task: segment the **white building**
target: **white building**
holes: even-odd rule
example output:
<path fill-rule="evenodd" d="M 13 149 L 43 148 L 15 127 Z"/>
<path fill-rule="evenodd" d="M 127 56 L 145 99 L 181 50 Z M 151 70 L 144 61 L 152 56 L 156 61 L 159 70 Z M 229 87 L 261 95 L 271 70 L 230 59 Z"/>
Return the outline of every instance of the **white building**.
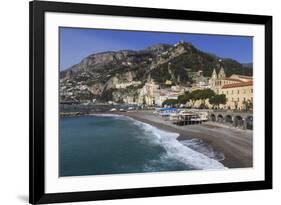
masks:
<path fill-rule="evenodd" d="M 139 81 L 130 81 L 132 82 L 117 83 L 115 84 L 115 88 L 119 89 L 123 89 L 130 86 L 137 86 L 141 84 L 141 82 Z"/>
<path fill-rule="evenodd" d="M 154 83 L 153 79 L 149 79 L 151 80 L 146 83 L 145 83 L 144 87 L 141 89 L 140 90 L 138 98 L 138 104 L 143 105 L 143 104 L 148 105 L 155 105 L 156 103 L 155 104 L 156 99 L 159 95 L 159 89 L 160 89 L 159 85 Z"/>

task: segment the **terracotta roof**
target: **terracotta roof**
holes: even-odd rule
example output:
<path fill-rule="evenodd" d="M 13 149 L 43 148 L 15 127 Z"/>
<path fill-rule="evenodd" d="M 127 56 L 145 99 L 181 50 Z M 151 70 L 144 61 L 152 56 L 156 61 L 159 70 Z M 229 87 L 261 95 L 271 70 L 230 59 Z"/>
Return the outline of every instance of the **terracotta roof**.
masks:
<path fill-rule="evenodd" d="M 252 79 L 253 77 L 252 76 L 238 75 L 237 74 L 238 77 L 248 79 Z"/>
<path fill-rule="evenodd" d="M 224 77 L 226 78 L 223 78 L 223 80 L 235 81 L 240 82 L 244 82 L 241 80 L 228 77 Z"/>
<path fill-rule="evenodd" d="M 222 89 L 232 88 L 239 87 L 249 86 L 253 85 L 253 81 L 246 81 L 248 82 L 244 82 L 229 84 L 225 84 L 227 85 L 222 86 Z"/>

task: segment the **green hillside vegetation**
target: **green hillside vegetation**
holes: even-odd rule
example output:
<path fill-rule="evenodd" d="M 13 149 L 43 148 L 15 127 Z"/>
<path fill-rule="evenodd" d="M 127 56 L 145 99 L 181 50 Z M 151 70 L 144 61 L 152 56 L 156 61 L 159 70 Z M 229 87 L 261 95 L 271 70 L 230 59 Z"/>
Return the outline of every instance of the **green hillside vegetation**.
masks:
<path fill-rule="evenodd" d="M 89 87 L 89 91 L 95 90 L 95 87 L 104 87 L 104 88 L 93 96 L 91 94 L 80 91 L 75 92 L 75 96 L 68 99 L 67 95 L 61 96 L 66 100 L 72 100 L 72 98 L 81 99 L 87 99 L 91 100 L 94 97 L 103 101 L 112 100 L 114 95 L 127 92 L 137 96 L 136 91 L 140 87 L 129 87 L 126 89 L 121 89 L 115 90 L 111 88 L 113 86 L 107 86 L 113 77 L 117 78 L 121 82 L 128 80 L 141 81 L 143 86 L 147 82 L 149 74 L 155 82 L 159 84 L 161 88 L 168 87 L 172 85 L 180 85 L 189 86 L 193 81 L 193 73 L 201 70 L 204 77 L 210 77 L 214 68 L 218 73 L 221 63 L 224 68 L 227 77 L 233 74 L 247 75 L 251 77 L 253 70 L 250 62 L 246 66 L 232 59 L 224 59 L 212 54 L 207 53 L 196 48 L 190 43 L 183 42 L 175 46 L 164 44 L 159 44 L 151 46 L 143 50 L 137 51 L 133 51 L 125 50 L 113 52 L 106 52 L 93 54 L 81 60 L 81 62 L 65 70 L 60 72 L 61 86 L 66 91 L 77 85 L 85 85 Z M 127 76 L 126 73 L 130 73 L 131 78 L 125 79 L 119 76 Z M 172 82 L 169 84 L 165 84 L 167 80 Z M 192 97 L 192 103 L 196 97 Z M 179 100 L 185 100 L 184 97 Z"/>
<path fill-rule="evenodd" d="M 213 105 L 215 107 L 217 107 L 222 104 L 226 104 L 226 96 L 223 94 L 219 95 L 214 92 L 213 90 L 209 89 L 205 89 L 201 90 L 195 90 L 191 92 L 187 92 L 183 95 L 178 96 L 178 98 L 176 99 L 168 99 L 164 101 L 162 105 L 172 105 L 174 106 L 180 104 L 185 104 L 189 102 L 192 102 L 192 108 L 197 100 L 201 100 L 203 101 L 201 107 L 204 108 L 205 106 L 205 102 L 208 98 L 209 99 L 209 103 Z"/>

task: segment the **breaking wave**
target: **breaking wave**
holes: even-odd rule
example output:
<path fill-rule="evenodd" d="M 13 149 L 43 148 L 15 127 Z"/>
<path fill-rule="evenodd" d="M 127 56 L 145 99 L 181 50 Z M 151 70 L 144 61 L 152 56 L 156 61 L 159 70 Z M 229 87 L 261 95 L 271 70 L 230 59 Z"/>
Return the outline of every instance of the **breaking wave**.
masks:
<path fill-rule="evenodd" d="M 166 152 L 164 156 L 161 156 L 161 162 L 165 161 L 169 163 L 174 162 L 171 159 L 177 160 L 186 165 L 190 168 L 193 169 L 207 170 L 214 169 L 212 170 L 219 169 L 227 169 L 222 163 L 218 162 L 224 159 L 223 153 L 214 152 L 212 148 L 203 143 L 201 139 L 194 139 L 182 141 L 181 142 L 176 139 L 179 135 L 178 133 L 167 132 L 145 123 L 138 121 L 134 120 L 134 124 L 142 128 L 149 137 L 151 143 L 158 144 L 164 148 Z M 145 169 L 148 170 L 153 168 L 149 166 L 146 166 Z"/>

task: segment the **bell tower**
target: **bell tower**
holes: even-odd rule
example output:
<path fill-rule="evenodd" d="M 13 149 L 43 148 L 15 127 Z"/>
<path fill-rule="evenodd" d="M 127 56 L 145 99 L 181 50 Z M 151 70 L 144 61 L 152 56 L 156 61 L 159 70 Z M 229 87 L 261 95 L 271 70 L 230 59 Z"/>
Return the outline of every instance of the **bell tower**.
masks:
<path fill-rule="evenodd" d="M 217 74 L 215 69 L 214 68 L 211 78 L 214 80 L 218 79 L 217 78 Z"/>
<path fill-rule="evenodd" d="M 209 82 L 210 87 L 213 89 L 215 88 L 217 79 L 217 74 L 215 69 L 214 69 L 210 79 Z"/>
<path fill-rule="evenodd" d="M 219 63 L 220 70 L 218 74 L 218 79 L 221 79 L 226 77 L 222 63 L 222 61 L 220 58 Z"/>
<path fill-rule="evenodd" d="M 225 69 L 221 66 L 218 76 L 218 79 L 222 79 L 226 77 L 224 70 Z"/>

